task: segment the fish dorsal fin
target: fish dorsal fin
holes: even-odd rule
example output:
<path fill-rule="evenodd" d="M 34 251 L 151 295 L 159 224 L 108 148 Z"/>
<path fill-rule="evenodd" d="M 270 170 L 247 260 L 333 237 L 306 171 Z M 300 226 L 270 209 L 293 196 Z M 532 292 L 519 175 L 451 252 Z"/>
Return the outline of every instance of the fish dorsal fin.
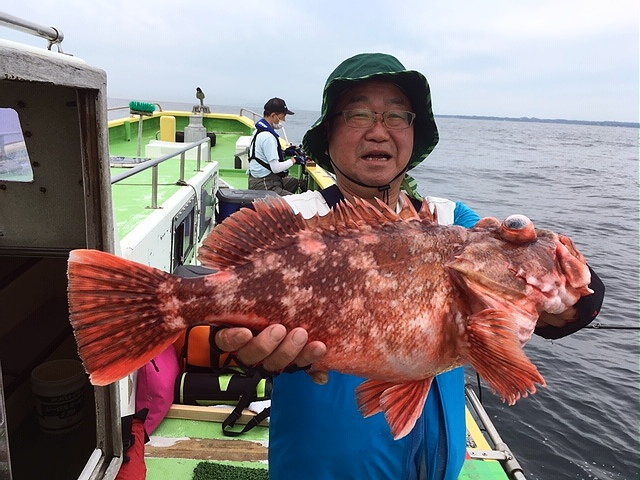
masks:
<path fill-rule="evenodd" d="M 406 219 L 418 219 L 419 217 L 411 205 L 409 213 L 396 213 L 390 207 L 376 197 L 377 206 L 355 196 L 352 201 L 343 200 L 332 210 L 326 215 L 322 217 L 316 217 L 307 222 L 310 228 L 321 233 L 325 232 L 327 233 L 340 235 L 357 231 L 367 230 L 373 227 L 388 223 L 400 222 Z"/>
<path fill-rule="evenodd" d="M 253 256 L 263 251 L 281 248 L 292 243 L 293 236 L 306 227 L 306 223 L 301 215 L 296 215 L 286 201 L 280 197 L 273 197 L 267 199 L 255 201 L 252 208 L 242 208 L 213 229 L 203 243 L 198 252 L 198 258 L 204 266 L 220 269 L 243 265 L 251 261 Z"/>
<path fill-rule="evenodd" d="M 385 223 L 414 220 L 420 220 L 422 217 L 416 210 L 406 194 L 400 193 L 403 197 L 402 202 L 403 206 L 400 212 L 396 213 L 385 203 L 376 197 L 377 207 L 369 202 L 355 196 L 352 201 L 342 200 L 328 215 L 314 219 L 313 225 L 315 230 L 322 229 L 326 229 L 334 231 L 338 233 L 348 230 L 359 229 L 365 226 L 377 226 Z"/>
<path fill-rule="evenodd" d="M 199 249 L 198 258 L 204 266 L 221 269 L 243 265 L 250 262 L 254 256 L 268 250 L 276 250 L 287 246 L 296 241 L 296 235 L 305 230 L 316 232 L 321 234 L 344 235 L 360 231 L 369 230 L 373 227 L 392 222 L 401 222 L 420 218 L 409 200 L 405 202 L 406 207 L 399 213 L 394 212 L 384 203 L 377 199 L 378 207 L 360 198 L 354 198 L 352 202 L 343 200 L 325 216 L 316 216 L 306 220 L 300 215 L 295 214 L 287 202 L 279 196 L 253 202 L 254 209 L 243 208 L 226 219 L 211 232 Z"/>
<path fill-rule="evenodd" d="M 434 224 L 438 224 L 438 219 L 437 210 L 434 205 L 432 212 L 431 206 L 427 199 L 423 198 L 421 207 L 417 215 L 420 220 L 425 220 Z"/>

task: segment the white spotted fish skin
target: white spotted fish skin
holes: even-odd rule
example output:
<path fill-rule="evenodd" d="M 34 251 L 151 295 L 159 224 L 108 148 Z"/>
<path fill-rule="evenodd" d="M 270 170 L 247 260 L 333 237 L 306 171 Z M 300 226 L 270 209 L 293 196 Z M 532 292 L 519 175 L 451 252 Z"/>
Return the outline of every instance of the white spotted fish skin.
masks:
<path fill-rule="evenodd" d="M 492 218 L 483 219 L 475 229 L 437 225 L 426 203 L 418 214 L 411 206 L 397 214 L 383 204 L 376 206 L 358 199 L 352 204 L 344 203 L 324 217 L 307 220 L 293 213 L 284 200 L 277 198 L 269 202 L 256 202 L 255 210 L 242 209 L 215 228 L 200 250 L 202 264 L 218 269 L 218 273 L 193 279 L 181 278 L 101 252 L 82 250 L 72 251 L 69 262 L 69 294 L 71 317 L 81 357 L 94 385 L 110 383 L 144 364 L 168 346 L 187 325 L 202 323 L 247 327 L 258 331 L 273 323 L 306 328 L 310 340 L 319 340 L 327 344 L 327 355 L 313 368 L 339 371 L 369 378 L 358 390 L 358 402 L 365 416 L 384 411 L 396 439 L 406 435 L 420 416 L 433 376 L 469 362 L 501 396 L 511 404 L 545 381 L 520 348 L 530 338 L 540 312 L 561 313 L 589 292 L 590 275 L 586 262 L 568 237 L 535 228 L 525 216 L 513 216 L 501 223 Z"/>

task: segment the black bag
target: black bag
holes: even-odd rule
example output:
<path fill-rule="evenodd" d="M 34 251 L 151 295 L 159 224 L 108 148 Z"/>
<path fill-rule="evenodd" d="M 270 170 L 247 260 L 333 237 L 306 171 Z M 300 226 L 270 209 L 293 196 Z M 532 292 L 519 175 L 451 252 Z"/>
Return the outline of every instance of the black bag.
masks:
<path fill-rule="evenodd" d="M 253 368 L 239 364 L 233 354 L 220 351 L 214 343 L 215 334 L 220 327 L 205 324 L 190 326 L 176 343 L 176 347 L 180 353 L 181 374 L 177 376 L 174 391 L 174 403 L 192 405 L 209 405 L 224 404 L 235 405 L 234 411 L 222 422 L 223 434 L 227 436 L 238 436 L 257 425 L 269 416 L 270 412 L 269 406 L 260 412 L 240 431 L 232 429 L 244 410 L 251 402 L 271 399 L 272 377 L 260 368 Z M 188 279 L 216 272 L 204 267 L 181 265 L 173 273 Z"/>
<path fill-rule="evenodd" d="M 248 431 L 268 417 L 270 413 L 270 407 L 265 408 L 254 417 L 240 431 L 232 429 L 244 410 L 251 402 L 271 399 L 272 382 L 270 377 L 264 377 L 259 371 L 248 371 L 233 366 L 222 370 L 205 373 L 201 372 L 185 372 L 178 376 L 175 387 L 175 403 L 181 404 L 207 406 L 222 404 L 236 405 L 231 413 L 222 423 L 222 431 L 225 436 L 238 436 Z"/>

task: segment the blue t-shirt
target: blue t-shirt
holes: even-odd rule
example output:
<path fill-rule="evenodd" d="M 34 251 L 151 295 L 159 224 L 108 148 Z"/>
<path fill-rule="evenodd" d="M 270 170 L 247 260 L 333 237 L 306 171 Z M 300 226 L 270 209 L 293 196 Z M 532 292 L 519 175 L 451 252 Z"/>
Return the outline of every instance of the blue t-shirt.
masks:
<path fill-rule="evenodd" d="M 275 376 L 270 423 L 269 456 L 269 480 L 303 479 L 308 480 L 352 479 L 393 480 L 456 480 L 464 461 L 466 445 L 464 385 L 464 373 L 461 367 L 435 377 L 426 402 L 424 412 L 409 435 L 394 441 L 383 413 L 365 419 L 357 407 L 355 390 L 365 379 L 332 371 L 327 385 L 316 385 L 305 372 Z M 454 224 L 472 228 L 480 217 L 463 203 L 457 202 L 454 212 Z"/>

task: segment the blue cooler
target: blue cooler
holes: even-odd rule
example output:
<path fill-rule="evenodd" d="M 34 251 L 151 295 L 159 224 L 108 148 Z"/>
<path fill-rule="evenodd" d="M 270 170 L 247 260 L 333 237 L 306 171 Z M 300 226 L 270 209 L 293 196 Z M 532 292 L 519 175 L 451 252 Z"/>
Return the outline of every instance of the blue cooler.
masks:
<path fill-rule="evenodd" d="M 216 223 L 222 222 L 223 220 L 243 207 L 251 207 L 254 200 L 279 195 L 275 192 L 266 190 L 247 190 L 224 188 L 220 188 L 217 193 L 218 205 L 218 211 L 216 215 Z"/>

